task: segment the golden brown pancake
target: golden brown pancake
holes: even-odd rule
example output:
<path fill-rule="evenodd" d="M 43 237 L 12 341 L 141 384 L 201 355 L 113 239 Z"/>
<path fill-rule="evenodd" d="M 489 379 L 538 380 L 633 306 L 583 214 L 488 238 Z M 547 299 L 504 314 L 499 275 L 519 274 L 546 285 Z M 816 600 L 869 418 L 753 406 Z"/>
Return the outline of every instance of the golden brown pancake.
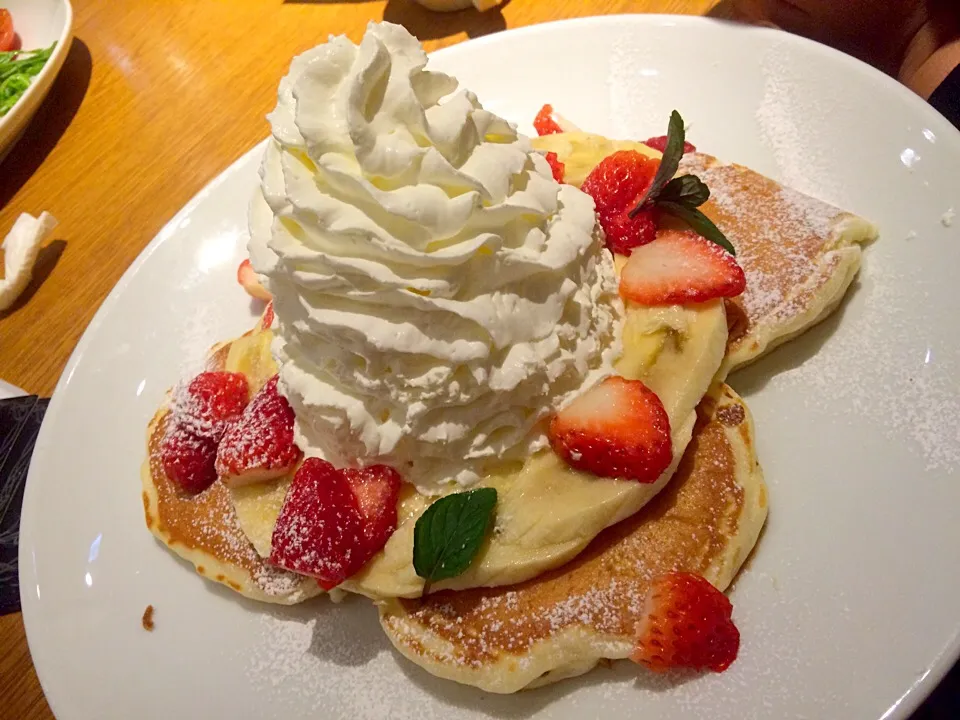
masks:
<path fill-rule="evenodd" d="M 741 165 L 726 164 L 708 155 L 697 153 L 684 156 L 679 173 L 697 174 L 710 188 L 712 198 L 701 208 L 725 233 L 737 249 L 737 258 L 747 277 L 746 292 L 728 303 L 728 318 L 732 321 L 723 373 L 729 372 L 752 361 L 799 334 L 826 317 L 838 306 L 859 269 L 861 260 L 861 246 L 876 239 L 878 230 L 865 220 L 826 203 L 786 187 Z"/>
<path fill-rule="evenodd" d="M 184 495 L 163 470 L 160 451 L 168 408 L 162 408 L 155 415 L 148 428 L 148 454 L 141 471 L 143 504 L 147 526 L 156 537 L 175 553 L 193 564 L 200 575 L 225 585 L 251 599 L 280 604 L 293 604 L 322 593 L 315 581 L 277 568 L 262 559 L 240 527 L 228 489 L 218 481 L 196 496 Z M 269 337 L 269 332 L 262 332 L 259 327 L 233 342 L 221 345 L 212 352 L 206 369 L 242 371 L 246 373 L 253 393 L 273 374 L 269 363 L 258 364 L 263 352 L 252 350 Z M 247 358 L 245 362 L 233 360 L 230 356 Z"/>
<path fill-rule="evenodd" d="M 754 446 L 752 419 L 743 401 L 726 385 L 716 384 L 699 406 L 696 431 L 682 462 L 670 485 L 638 514 L 599 535 L 587 549 L 566 566 L 514 587 L 437 593 L 424 600 L 388 600 L 380 605 L 381 625 L 400 653 L 435 675 L 498 693 L 508 693 L 582 674 L 603 658 L 616 659 L 628 657 L 634 647 L 634 627 L 641 617 L 644 597 L 652 579 L 672 570 L 701 574 L 722 591 L 727 587 L 754 546 L 767 513 L 766 491 Z"/>

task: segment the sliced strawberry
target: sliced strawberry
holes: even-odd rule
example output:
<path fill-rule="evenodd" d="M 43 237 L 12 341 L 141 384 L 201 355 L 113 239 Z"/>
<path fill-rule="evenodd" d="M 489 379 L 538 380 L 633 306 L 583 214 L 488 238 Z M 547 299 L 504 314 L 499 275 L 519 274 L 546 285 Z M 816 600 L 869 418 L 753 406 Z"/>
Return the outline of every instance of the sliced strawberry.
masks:
<path fill-rule="evenodd" d="M 172 416 L 174 421 L 187 427 L 196 435 L 209 438 L 218 443 L 228 426 L 240 416 L 249 401 L 249 389 L 246 377 L 240 373 L 216 371 L 202 372 L 195 377 L 183 388 L 175 392 L 172 407 Z"/>
<path fill-rule="evenodd" d="M 217 444 L 212 438 L 196 435 L 183 425 L 171 424 L 168 428 L 161 445 L 161 459 L 164 473 L 185 492 L 191 494 L 197 494 L 207 489 L 216 479 L 216 472 L 214 466 L 217 454 Z"/>
<path fill-rule="evenodd" d="M 654 483 L 672 462 L 672 447 L 669 418 L 658 396 L 640 381 L 609 377 L 577 398 L 554 417 L 549 428 L 549 439 L 554 451 L 573 467 L 602 477 L 627 478 L 643 483 Z"/>
<path fill-rule="evenodd" d="M 620 293 L 623 298 L 646 306 L 698 303 L 721 297 L 728 298 L 738 296 L 745 290 L 746 282 L 744 273 L 733 257 L 717 245 L 691 231 L 666 230 L 659 233 L 655 241 L 633 251 L 621 274 Z"/>
<path fill-rule="evenodd" d="M 651 137 L 642 143 L 662 153 L 665 151 L 667 143 L 668 136 L 664 135 L 663 136 Z M 692 144 L 688 142 L 684 142 L 683 154 L 694 152 L 696 152 L 696 147 Z"/>
<path fill-rule="evenodd" d="M 317 458 L 307 458 L 297 472 L 289 489 L 273 532 L 271 562 L 294 572 L 315 577 L 323 588 L 329 591 L 362 568 L 365 563 L 382 548 L 394 531 L 397 523 L 397 503 L 401 480 L 395 470 L 381 465 L 360 469 L 338 470 L 328 463 Z"/>
<path fill-rule="evenodd" d="M 359 469 L 346 469 L 342 471 L 356 496 L 360 512 L 364 520 L 364 533 L 367 543 L 367 549 L 373 554 L 381 549 L 396 529 L 397 521 L 397 505 L 402 479 L 394 469 L 384 465 L 375 465 Z"/>
<path fill-rule="evenodd" d="M 239 283 L 249 295 L 257 299 L 268 301 L 272 300 L 272 295 L 260 282 L 256 273 L 252 267 L 249 259 L 245 259 L 240 264 L 237 271 L 237 279 Z"/>
<path fill-rule="evenodd" d="M 553 116 L 553 107 L 549 104 L 545 104 L 540 110 L 536 116 L 533 124 L 535 129 L 539 136 L 558 133 L 562 133 L 563 129 Z"/>
<path fill-rule="evenodd" d="M 314 577 L 325 590 L 332 589 L 360 569 L 373 553 L 367 553 L 364 525 L 357 498 L 344 474 L 325 461 L 309 457 L 295 474 L 273 531 L 270 561 L 278 566 L 297 573 Z"/>
<path fill-rule="evenodd" d="M 262 315 L 260 325 L 262 330 L 268 330 L 272 327 L 275 317 L 273 300 L 271 300 L 267 305 Z"/>
<path fill-rule="evenodd" d="M 237 487 L 282 477 L 291 471 L 303 455 L 294 442 L 294 413 L 286 399 L 278 392 L 278 375 L 274 375 L 260 390 L 245 409 L 241 418 L 228 429 L 219 444 L 216 455 L 216 474 L 227 487 Z"/>
<path fill-rule="evenodd" d="M 659 577 L 653 583 L 646 596 L 642 618 L 636 625 L 636 647 L 630 659 L 654 671 L 663 671 L 674 668 L 710 669 L 717 672 L 724 672 L 737 657 L 740 641 L 739 631 L 732 621 L 732 606 L 727 597 L 701 576 L 688 573 L 673 572 Z"/>
<path fill-rule="evenodd" d="M 656 208 L 647 208 L 632 218 L 628 214 L 640 201 L 650 185 L 659 167 L 659 161 L 648 157 L 637 151 L 626 150 L 616 152 L 606 157 L 592 170 L 583 183 L 581 189 L 594 198 L 599 222 L 605 233 L 607 245 L 615 253 L 629 255 L 635 247 L 651 242 L 655 237 L 658 215 Z"/>
<path fill-rule="evenodd" d="M 546 160 L 550 166 L 554 180 L 559 183 L 564 183 L 565 167 L 564 163 L 560 162 L 558 155 L 554 152 L 548 152 L 544 155 Z"/>
<path fill-rule="evenodd" d="M 165 435 L 161 444 L 160 457 L 165 473 L 187 493 L 202 492 L 216 480 L 215 462 L 217 454 L 217 445 L 230 425 L 241 415 L 250 396 L 246 377 L 240 373 L 217 372 L 204 372 L 194 378 L 185 386 L 175 392 L 166 421 Z"/>

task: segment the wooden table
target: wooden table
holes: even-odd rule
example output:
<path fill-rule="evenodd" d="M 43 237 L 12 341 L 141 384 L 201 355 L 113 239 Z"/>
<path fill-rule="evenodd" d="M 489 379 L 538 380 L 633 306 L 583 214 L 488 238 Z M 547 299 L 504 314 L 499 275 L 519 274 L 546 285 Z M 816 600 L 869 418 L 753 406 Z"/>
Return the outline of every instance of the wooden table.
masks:
<path fill-rule="evenodd" d="M 320 0 L 129 0 L 106 2 L 75 0 L 75 37 L 60 77 L 25 136 L 0 167 L 0 232 L 5 232 L 20 212 L 50 211 L 61 221 L 54 241 L 43 253 L 32 285 L 10 312 L 0 314 L 0 377 L 33 393 L 50 394 L 85 326 L 124 271 L 173 214 L 197 192 L 269 131 L 264 116 L 275 104 L 277 84 L 294 55 L 324 40 L 329 33 L 344 33 L 358 42 L 368 21 L 384 19 L 403 24 L 433 49 L 504 29 L 568 17 L 627 12 L 705 13 L 717 0 L 513 0 L 500 10 L 439 14 L 423 10 L 411 0 L 368 2 L 324 2 Z M 0 716 L 28 720 L 53 717 L 43 695 L 29 655 L 20 614 L 0 617 Z"/>

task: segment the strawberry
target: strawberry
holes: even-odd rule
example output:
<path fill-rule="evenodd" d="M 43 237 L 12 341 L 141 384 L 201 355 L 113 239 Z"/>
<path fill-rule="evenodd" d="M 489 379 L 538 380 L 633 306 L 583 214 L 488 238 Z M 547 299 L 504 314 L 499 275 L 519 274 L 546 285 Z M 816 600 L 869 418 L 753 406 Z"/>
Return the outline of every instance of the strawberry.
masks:
<path fill-rule="evenodd" d="M 279 376 L 275 375 L 260 390 L 245 409 L 241 418 L 227 430 L 219 444 L 216 455 L 216 474 L 227 487 L 236 487 L 269 480 L 285 475 L 293 469 L 303 455 L 294 442 L 294 414 L 286 399 L 280 394 L 277 385 Z"/>
<path fill-rule="evenodd" d="M 631 219 L 629 213 L 640 201 L 649 187 L 659 167 L 659 162 L 633 150 L 625 150 L 616 152 L 606 157 L 592 170 L 583 183 L 581 189 L 595 199 L 597 216 L 606 236 L 607 245 L 613 252 L 629 256 L 634 248 L 652 241 L 655 237 L 659 213 L 655 207 L 646 208 Z"/>
<path fill-rule="evenodd" d="M 272 536 L 271 562 L 288 570 L 317 578 L 319 585 L 327 590 L 334 588 L 359 570 L 386 542 L 395 529 L 397 520 L 397 502 L 400 486 L 400 476 L 392 469 L 382 465 L 356 470 L 337 470 L 331 464 L 317 458 L 308 458 L 296 473 L 287 494 Z"/>
<path fill-rule="evenodd" d="M 215 463 L 218 444 L 231 423 L 235 422 L 247 405 L 249 390 L 245 376 L 239 373 L 219 372 L 204 372 L 195 377 L 184 387 L 176 392 L 166 422 L 165 435 L 161 444 L 160 457 L 165 473 L 187 493 L 196 493 L 205 490 L 216 478 Z"/>
<path fill-rule="evenodd" d="M 321 587 L 328 590 L 336 586 L 359 569 L 368 558 L 363 551 L 365 545 L 364 526 L 357 498 L 345 476 L 330 464 L 317 458 L 309 458 L 302 465 L 293 478 L 273 531 L 270 561 L 275 565 L 300 574 L 316 577 Z"/>
<path fill-rule="evenodd" d="M 554 417 L 549 428 L 549 439 L 554 451 L 573 467 L 602 477 L 627 478 L 643 483 L 654 483 L 672 462 L 672 448 L 669 419 L 659 397 L 640 381 L 613 376 L 606 379 L 577 398 Z"/>
<path fill-rule="evenodd" d="M 260 325 L 262 330 L 269 330 L 272 326 L 275 318 L 274 305 L 272 300 L 267 303 L 265 310 L 262 315 Z"/>
<path fill-rule="evenodd" d="M 216 479 L 216 472 L 214 466 L 217 454 L 217 444 L 212 438 L 197 435 L 185 426 L 172 423 L 167 429 L 161 444 L 160 457 L 165 474 L 185 492 L 189 494 L 197 494 L 207 489 Z"/>
<path fill-rule="evenodd" d="M 535 118 L 533 124 L 536 131 L 539 136 L 558 133 L 562 133 L 563 130 L 559 123 L 553 118 L 553 107 L 549 104 L 545 104 L 538 113 Z"/>
<path fill-rule="evenodd" d="M 717 672 L 724 672 L 737 657 L 740 641 L 739 631 L 732 620 L 732 606 L 727 597 L 701 576 L 688 573 L 672 572 L 661 576 L 654 580 L 646 596 L 642 618 L 636 625 L 636 647 L 630 659 L 658 673 L 673 668 L 710 669 Z"/>
<path fill-rule="evenodd" d="M 364 533 L 368 546 L 374 554 L 383 547 L 396 528 L 397 522 L 397 504 L 401 483 L 401 476 L 394 469 L 384 465 L 375 465 L 359 469 L 346 469 L 342 471 L 357 498 L 360 512 L 364 520 Z"/>
<path fill-rule="evenodd" d="M 240 264 L 237 271 L 237 278 L 238 282 L 250 296 L 260 300 L 269 301 L 272 299 L 272 295 L 260 282 L 256 273 L 252 267 L 249 259 L 245 259 Z"/>
<path fill-rule="evenodd" d="M 216 371 L 202 372 L 192 379 L 185 388 L 176 392 L 173 403 L 173 415 L 175 422 L 185 424 L 197 435 L 213 439 L 215 443 L 221 439 L 229 424 L 238 418 L 249 402 L 249 389 L 246 377 L 240 373 Z"/>
<path fill-rule="evenodd" d="M 664 135 L 662 136 L 652 137 L 642 143 L 662 153 L 665 151 L 668 139 L 668 136 Z M 683 154 L 694 152 L 696 152 L 696 147 L 692 144 L 688 142 L 684 142 Z"/>
<path fill-rule="evenodd" d="M 559 183 L 564 183 L 565 166 L 560 160 L 556 152 L 548 152 L 544 155 L 546 160 L 550 166 L 554 180 Z"/>
<path fill-rule="evenodd" d="M 620 282 L 620 293 L 623 298 L 646 306 L 698 303 L 721 297 L 728 298 L 738 296 L 745 290 L 746 280 L 743 271 L 732 256 L 716 244 L 691 231 L 665 230 L 658 234 L 655 241 L 634 250 L 622 271 Z"/>

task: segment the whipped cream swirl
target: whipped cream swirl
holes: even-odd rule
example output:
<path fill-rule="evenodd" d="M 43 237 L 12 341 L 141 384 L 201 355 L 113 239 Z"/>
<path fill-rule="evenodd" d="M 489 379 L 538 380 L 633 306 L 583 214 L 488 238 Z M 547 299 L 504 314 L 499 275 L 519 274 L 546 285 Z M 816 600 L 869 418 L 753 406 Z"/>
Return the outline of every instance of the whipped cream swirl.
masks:
<path fill-rule="evenodd" d="M 399 25 L 371 23 L 359 46 L 340 36 L 297 57 L 280 85 L 278 105 L 269 118 L 273 130 L 261 168 L 262 184 L 251 205 L 250 259 L 274 297 L 276 316 L 274 354 L 280 367 L 280 386 L 295 411 L 297 440 L 303 450 L 342 466 L 390 464 L 426 495 L 447 492 L 452 482 L 468 486 L 506 462 L 521 461 L 547 444 L 544 421 L 569 399 L 610 372 L 618 353 L 622 314 L 613 262 L 596 227 L 593 200 L 575 188 L 555 183 L 546 162 L 508 122 L 483 109 L 473 93 L 458 90 L 455 78 L 426 70 L 427 57 L 417 40 Z"/>

